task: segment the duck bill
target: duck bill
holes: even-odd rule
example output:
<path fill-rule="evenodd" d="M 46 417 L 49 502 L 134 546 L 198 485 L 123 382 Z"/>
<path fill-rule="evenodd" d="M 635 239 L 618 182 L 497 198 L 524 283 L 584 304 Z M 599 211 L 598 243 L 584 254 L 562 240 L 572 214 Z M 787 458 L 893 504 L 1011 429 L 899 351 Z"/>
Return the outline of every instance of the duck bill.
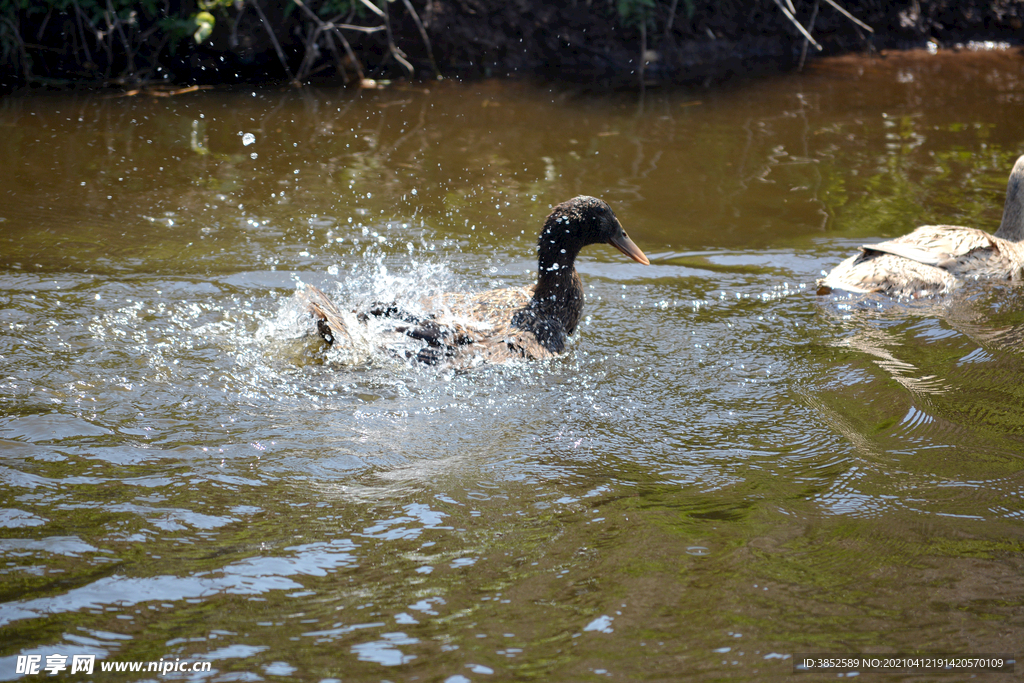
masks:
<path fill-rule="evenodd" d="M 609 243 L 624 254 L 635 261 L 645 265 L 649 265 L 650 261 L 642 251 L 623 231 L 619 235 L 610 239 Z"/>

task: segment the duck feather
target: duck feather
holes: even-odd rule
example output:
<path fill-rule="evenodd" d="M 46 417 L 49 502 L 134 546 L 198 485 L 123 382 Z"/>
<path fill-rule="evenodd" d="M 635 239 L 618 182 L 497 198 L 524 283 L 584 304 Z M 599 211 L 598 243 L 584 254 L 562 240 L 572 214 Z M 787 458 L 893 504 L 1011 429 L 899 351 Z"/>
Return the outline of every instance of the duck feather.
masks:
<path fill-rule="evenodd" d="M 575 259 L 581 248 L 589 244 L 609 243 L 637 262 L 649 264 L 647 257 L 628 237 L 611 208 L 602 200 L 583 196 L 557 205 L 546 220 L 538 241 L 538 282 L 530 287 L 495 289 L 477 293 L 449 292 L 420 302 L 419 309 L 431 313 L 415 314 L 394 303 L 375 303 L 362 313 L 343 311 L 320 289 L 308 284 L 295 295 L 316 322 L 319 334 L 330 344 L 354 345 L 356 339 L 367 336 L 366 330 L 354 331 L 353 325 L 365 326 L 371 318 L 388 324 L 377 340 L 392 352 L 428 364 L 475 365 L 481 363 L 501 363 L 516 359 L 537 360 L 563 353 L 570 336 L 575 332 L 582 314 L 584 299 L 582 281 L 574 266 Z M 396 351 L 401 345 L 387 342 L 409 338 L 422 344 L 415 350 Z"/>
<path fill-rule="evenodd" d="M 1024 155 L 1015 164 L 1008 180 L 1002 223 L 994 235 L 972 227 L 945 225 L 924 225 L 904 236 L 876 244 L 862 246 L 859 253 L 845 260 L 817 283 L 819 294 L 827 294 L 836 289 L 860 293 L 878 292 L 897 297 L 915 297 L 947 293 L 967 279 L 1021 279 L 1024 264 Z"/>

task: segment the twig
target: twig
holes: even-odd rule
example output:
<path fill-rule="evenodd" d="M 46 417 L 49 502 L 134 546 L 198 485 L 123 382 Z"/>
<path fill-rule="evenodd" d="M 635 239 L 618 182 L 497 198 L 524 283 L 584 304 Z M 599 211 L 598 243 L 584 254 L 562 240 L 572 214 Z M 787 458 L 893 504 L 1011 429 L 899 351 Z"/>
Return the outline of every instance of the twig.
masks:
<path fill-rule="evenodd" d="M 424 26 L 410 1 L 411 0 L 403 0 L 405 5 L 413 19 L 418 29 L 425 44 L 429 58 L 435 77 L 440 77 L 440 73 L 434 57 L 430 40 Z"/>
<path fill-rule="evenodd" d="M 782 4 L 781 0 L 774 0 L 775 3 L 789 20 L 799 31 L 818 50 L 822 50 L 822 46 L 814 40 L 810 33 L 797 21 L 794 15 Z"/>
<path fill-rule="evenodd" d="M 391 46 L 391 53 L 400 64 L 407 70 L 410 77 L 415 76 L 415 69 L 407 59 L 405 54 L 396 46 L 393 41 L 389 41 Z"/>
<path fill-rule="evenodd" d="M 138 80 L 143 81 L 148 81 L 150 76 L 158 67 L 160 55 L 166 46 L 170 41 L 171 37 L 168 33 L 164 33 L 154 49 L 151 51 L 148 59 L 149 65 L 144 71 L 140 71 Z M 138 35 L 138 42 L 143 45 L 150 44 L 150 38 L 161 29 L 157 24 L 146 31 Z"/>
<path fill-rule="evenodd" d="M 319 36 L 323 31 L 323 22 L 319 22 L 322 24 L 315 28 L 311 35 L 305 42 L 305 50 L 303 58 L 296 73 L 295 81 L 303 81 L 310 73 L 313 61 L 317 55 L 317 48 L 316 44 Z"/>
<path fill-rule="evenodd" d="M 291 71 L 281 47 L 274 32 L 266 18 L 266 17 L 259 5 L 259 0 L 250 0 L 259 16 L 267 32 L 281 63 L 285 70 L 289 80 L 295 82 L 296 80 Z"/>
<path fill-rule="evenodd" d="M 299 6 L 311 19 L 319 25 L 323 26 L 325 22 L 307 7 L 303 1 L 304 0 L 294 0 L 295 4 Z"/>
<path fill-rule="evenodd" d="M 355 55 L 349 43 L 336 25 L 334 32 L 342 43 L 342 45 L 355 69 L 361 82 L 364 78 L 364 73 L 360 62 Z"/>
<path fill-rule="evenodd" d="M 17 64 L 20 60 L 20 65 L 24 71 L 25 81 L 31 80 L 31 68 L 26 49 L 26 46 L 21 36 L 17 25 L 10 19 L 0 14 L 0 20 L 9 25 L 13 35 L 13 39 L 16 44 L 20 55 L 20 59 L 11 58 L 11 64 Z M 2 55 L 6 60 L 6 55 Z"/>
<path fill-rule="evenodd" d="M 118 97 L 131 97 L 139 95 L 146 95 L 154 97 L 170 97 L 202 90 L 214 88 L 210 85 L 194 85 L 175 89 L 163 89 L 158 86 L 155 88 L 138 88 L 121 93 Z"/>
<path fill-rule="evenodd" d="M 667 36 L 671 31 L 673 25 L 678 3 L 678 0 L 672 0 L 668 19 L 666 23 L 665 36 Z"/>
<path fill-rule="evenodd" d="M 107 21 L 108 32 L 104 32 L 98 29 L 90 21 L 90 25 L 95 33 L 98 46 L 102 47 L 106 54 L 107 62 L 105 73 L 105 77 L 109 78 L 112 73 L 111 69 L 114 61 L 113 55 L 112 44 L 106 39 L 110 34 L 110 20 L 104 11 L 104 17 Z"/>
<path fill-rule="evenodd" d="M 245 11 L 246 4 L 243 1 L 240 5 L 234 18 L 229 36 L 229 43 L 230 47 L 235 48 L 239 45 L 238 36 L 238 29 Z"/>
<path fill-rule="evenodd" d="M 415 75 L 415 70 L 409 62 L 405 59 L 405 55 L 397 46 L 394 41 L 390 23 L 389 14 L 387 10 L 387 0 L 384 0 L 384 6 L 380 11 L 381 15 L 384 19 L 387 39 L 390 54 L 407 70 L 410 76 Z M 362 2 L 368 6 L 372 6 L 369 0 L 362 0 Z"/>
<path fill-rule="evenodd" d="M 814 25 L 819 9 L 819 0 L 815 0 L 812 14 L 807 26 L 809 31 L 813 30 Z M 805 63 L 808 45 L 808 41 L 805 39 L 802 47 L 800 60 L 798 67 L 798 71 L 802 71 Z"/>
<path fill-rule="evenodd" d="M 84 30 L 84 26 L 82 22 L 82 12 L 76 0 L 72 0 L 72 4 L 76 11 L 76 16 L 77 22 L 82 39 L 82 46 L 85 52 L 87 61 L 93 64 L 93 60 L 87 44 L 87 37 Z"/>
<path fill-rule="evenodd" d="M 383 19 L 387 20 L 387 16 L 385 12 L 380 8 L 375 5 L 368 0 L 360 0 L 364 5 Z"/>
<path fill-rule="evenodd" d="M 641 95 L 643 94 L 645 87 L 645 75 L 647 50 L 646 21 L 646 13 L 643 13 L 640 24 L 641 38 L 640 65 L 639 72 Z"/>
<path fill-rule="evenodd" d="M 349 84 L 349 78 L 341 57 L 334 43 L 334 39 L 331 31 L 325 32 L 325 38 L 329 49 L 334 56 L 337 70 L 342 76 L 345 83 Z"/>
<path fill-rule="evenodd" d="M 851 21 L 857 25 L 871 33 L 875 31 L 869 26 L 852 15 L 841 6 L 834 0 L 825 0 L 837 10 Z"/>
<path fill-rule="evenodd" d="M 299 7 L 328 35 L 329 47 L 333 50 L 333 44 L 330 40 L 330 32 L 337 36 L 349 59 L 355 68 L 360 82 L 365 76 L 361 64 L 341 30 L 352 30 L 368 34 L 387 29 L 386 25 L 372 26 L 361 26 L 349 24 L 340 24 L 333 21 L 325 22 L 308 8 L 302 0 L 294 0 Z M 339 58 L 338 64 L 346 83 L 349 82 Z M 378 8 L 373 8 L 382 16 Z M 307 42 L 307 52 L 310 47 Z"/>
<path fill-rule="evenodd" d="M 46 27 L 52 15 L 54 10 L 53 6 L 51 6 L 48 11 L 37 33 L 37 41 L 42 41 L 42 37 Z"/>
<path fill-rule="evenodd" d="M 346 24 L 335 24 L 333 25 L 335 29 L 351 30 L 369 34 L 387 29 L 384 25 L 369 27 Z"/>
<path fill-rule="evenodd" d="M 369 33 L 383 30 L 385 26 L 367 27 L 345 24 L 337 24 L 333 21 L 325 22 L 308 8 L 302 0 L 294 0 L 301 10 L 307 14 L 312 20 L 318 24 L 319 30 L 326 32 L 329 46 L 333 53 L 334 49 L 330 31 L 334 33 L 341 42 L 346 53 L 356 70 L 359 79 L 363 81 L 364 73 L 360 63 L 340 29 L 354 30 Z M 339 68 L 346 83 L 348 83 L 348 77 L 340 60 L 336 57 Z M 308 55 L 310 45 L 308 41 L 306 48 Z"/>
<path fill-rule="evenodd" d="M 112 33 L 115 28 L 120 37 L 124 46 L 127 63 L 126 67 L 130 78 L 136 76 L 136 70 L 134 58 L 135 54 L 127 37 L 122 27 L 123 23 L 116 13 L 112 5 L 111 0 L 107 0 L 107 5 L 109 14 L 112 18 L 113 23 L 111 25 L 111 18 L 107 19 L 109 28 Z"/>

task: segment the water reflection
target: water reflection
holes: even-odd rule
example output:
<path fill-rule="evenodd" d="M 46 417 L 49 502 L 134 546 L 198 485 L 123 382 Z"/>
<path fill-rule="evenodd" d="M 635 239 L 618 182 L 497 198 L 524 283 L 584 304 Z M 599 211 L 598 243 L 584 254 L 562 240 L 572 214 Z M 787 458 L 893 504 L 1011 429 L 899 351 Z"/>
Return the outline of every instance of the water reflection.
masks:
<path fill-rule="evenodd" d="M 1012 651 L 1021 585 L 1021 291 L 999 284 L 912 306 L 814 296 L 809 285 L 858 244 L 924 223 L 998 225 L 1007 166 L 1021 151 L 1019 55 L 971 58 L 840 60 L 819 64 L 812 73 L 700 93 L 647 92 L 642 110 L 630 96 L 582 94 L 518 84 L 450 84 L 369 92 L 211 92 L 156 101 L 60 95 L 6 98 L 0 105 L 0 163 L 13 171 L 0 201 L 0 574 L 0 678 L 13 679 L 18 654 L 93 653 L 117 662 L 172 657 L 214 661 L 211 681 L 280 675 L 302 680 L 657 679 L 768 679 L 792 674 L 792 651 Z M 580 262 L 588 299 L 582 330 L 565 356 L 549 361 L 456 374 L 391 362 L 344 368 L 333 362 L 289 302 L 299 281 L 329 286 L 355 297 L 527 284 L 535 264 L 534 232 L 551 204 L 579 193 L 604 195 L 655 264 L 645 270 L 595 251 Z"/>
<path fill-rule="evenodd" d="M 358 657 L 360 661 L 375 662 L 384 666 L 395 666 L 407 663 L 415 659 L 416 655 L 404 655 L 397 646 L 402 645 L 410 645 L 418 643 L 417 639 L 408 637 L 402 631 L 392 633 L 385 633 L 382 640 L 354 645 L 351 649 Z"/>

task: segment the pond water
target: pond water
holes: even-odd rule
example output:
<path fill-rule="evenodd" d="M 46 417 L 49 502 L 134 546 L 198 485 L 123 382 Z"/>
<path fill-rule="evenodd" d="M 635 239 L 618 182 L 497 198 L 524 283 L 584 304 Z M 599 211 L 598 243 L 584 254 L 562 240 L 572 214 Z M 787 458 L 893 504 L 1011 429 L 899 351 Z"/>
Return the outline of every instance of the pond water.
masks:
<path fill-rule="evenodd" d="M 396 84 L 379 92 L 333 89 L 208 91 L 163 98 L 101 94 L 20 95 L 0 104 L 0 680 L 49 676 L 18 673 L 18 656 L 95 654 L 97 669 L 74 680 L 498 681 L 790 680 L 796 653 L 1014 653 L 1024 638 L 1024 289 L 1010 284 L 980 284 L 943 299 L 902 303 L 814 295 L 815 279 L 863 244 L 933 222 L 998 227 L 1008 171 L 1024 147 L 1024 57 L 1017 50 L 838 58 L 796 73 L 707 90 L 596 94 L 537 83 Z M 292 299 L 298 283 L 315 283 L 346 304 L 532 282 L 537 230 L 551 206 L 580 193 L 605 198 L 653 265 L 635 264 L 607 246 L 589 246 L 578 263 L 588 297 L 580 334 L 557 360 L 454 372 L 376 356 L 352 365 L 320 342 Z M 100 662 L 210 662 L 207 673 L 102 674 Z"/>

